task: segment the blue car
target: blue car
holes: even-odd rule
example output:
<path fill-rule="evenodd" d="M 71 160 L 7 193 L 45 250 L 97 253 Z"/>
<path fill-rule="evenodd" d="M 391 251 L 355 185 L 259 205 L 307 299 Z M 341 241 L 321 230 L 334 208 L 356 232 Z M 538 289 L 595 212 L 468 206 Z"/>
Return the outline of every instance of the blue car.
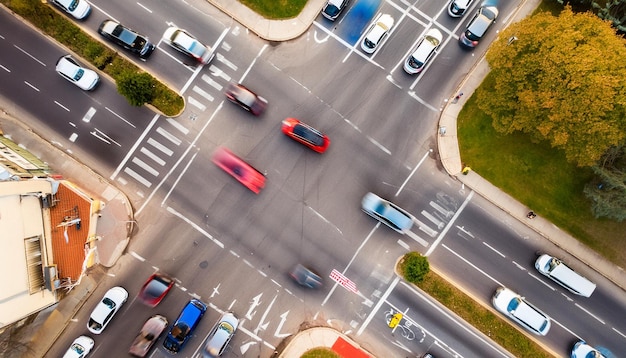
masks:
<path fill-rule="evenodd" d="M 192 299 L 187 303 L 169 331 L 166 338 L 163 343 L 163 346 L 172 353 L 176 353 L 181 350 L 188 339 L 190 338 L 203 315 L 206 311 L 207 307 L 204 303 L 196 299 Z"/>
<path fill-rule="evenodd" d="M 398 233 L 405 234 L 410 231 L 416 219 L 408 212 L 391 202 L 381 198 L 373 193 L 369 192 L 362 198 L 362 210 L 369 215 L 373 217 L 389 227 Z"/>

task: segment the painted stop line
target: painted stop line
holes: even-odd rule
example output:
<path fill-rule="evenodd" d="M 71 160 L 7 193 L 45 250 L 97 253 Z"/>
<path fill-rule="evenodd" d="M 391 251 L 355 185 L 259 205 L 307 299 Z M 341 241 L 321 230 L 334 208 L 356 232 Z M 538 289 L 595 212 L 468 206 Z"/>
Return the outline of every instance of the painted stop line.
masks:
<path fill-rule="evenodd" d="M 329 276 L 330 278 L 338 283 L 349 291 L 353 292 L 354 293 L 358 293 L 358 290 L 355 283 L 350 280 L 345 276 L 341 273 L 335 269 L 333 269 L 330 274 Z"/>

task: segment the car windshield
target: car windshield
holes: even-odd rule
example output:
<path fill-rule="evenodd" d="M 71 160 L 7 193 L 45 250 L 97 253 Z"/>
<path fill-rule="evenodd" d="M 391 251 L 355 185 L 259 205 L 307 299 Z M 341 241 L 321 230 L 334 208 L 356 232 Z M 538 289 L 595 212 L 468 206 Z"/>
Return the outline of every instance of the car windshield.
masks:
<path fill-rule="evenodd" d="M 226 322 L 221 322 L 219 326 L 219 329 L 224 331 L 229 334 L 232 334 L 234 330 L 233 326 L 230 323 Z"/>
<path fill-rule="evenodd" d="M 76 81 L 80 80 L 84 74 L 85 71 L 83 69 L 79 68 L 74 75 L 73 78 Z"/>
<path fill-rule="evenodd" d="M 78 6 L 79 2 L 79 0 L 74 0 L 69 4 L 68 8 L 70 11 L 74 11 Z"/>
<path fill-rule="evenodd" d="M 518 298 L 513 298 L 509 303 L 507 307 L 507 311 L 510 312 L 512 312 L 516 310 L 520 303 L 520 299 Z"/>
<path fill-rule="evenodd" d="M 102 302 L 104 304 L 112 310 L 115 309 L 116 305 L 115 302 L 110 299 L 105 297 Z"/>
<path fill-rule="evenodd" d="M 188 333 L 190 330 L 189 326 L 182 322 L 177 325 L 176 325 L 172 328 L 171 335 L 177 339 L 177 340 L 182 341 Z"/>
<path fill-rule="evenodd" d="M 92 319 L 90 319 L 89 323 L 89 327 L 96 331 L 97 331 L 101 330 L 102 326 L 103 325 L 99 323 Z"/>
<path fill-rule="evenodd" d="M 146 288 L 145 292 L 147 296 L 155 297 L 159 297 L 167 288 L 169 286 L 165 283 L 157 279 L 153 279 L 148 285 Z"/>
<path fill-rule="evenodd" d="M 326 14 L 330 16 L 334 16 L 338 14 L 339 13 L 339 9 L 337 6 L 330 4 L 326 7 L 325 12 Z"/>
<path fill-rule="evenodd" d="M 71 347 L 71 350 L 76 352 L 76 353 L 80 355 L 81 354 L 84 352 L 84 347 L 77 343 L 73 343 Z"/>
<path fill-rule="evenodd" d="M 293 133 L 298 136 L 311 143 L 314 145 L 319 146 L 323 145 L 324 141 L 321 134 L 307 127 L 300 124 L 294 125 Z"/>

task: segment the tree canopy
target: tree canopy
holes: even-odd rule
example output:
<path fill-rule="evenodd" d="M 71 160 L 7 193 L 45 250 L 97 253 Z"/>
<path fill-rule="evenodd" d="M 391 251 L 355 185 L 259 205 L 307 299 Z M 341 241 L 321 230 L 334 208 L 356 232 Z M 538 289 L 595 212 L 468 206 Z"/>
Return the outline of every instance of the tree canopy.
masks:
<path fill-rule="evenodd" d="M 554 147 L 564 151 L 568 160 L 580 166 L 593 166 L 609 148 L 623 144 L 626 137 L 626 67 L 623 62 L 626 57 L 626 40 L 619 36 L 608 21 L 604 21 L 590 13 L 574 14 L 569 6 L 557 17 L 544 12 L 510 25 L 491 46 L 487 54 L 492 76 L 496 79 L 494 87 L 479 89 L 476 93 L 480 109 L 492 117 L 494 128 L 499 132 L 508 134 L 518 130 L 527 133 L 535 140 L 547 140 Z"/>

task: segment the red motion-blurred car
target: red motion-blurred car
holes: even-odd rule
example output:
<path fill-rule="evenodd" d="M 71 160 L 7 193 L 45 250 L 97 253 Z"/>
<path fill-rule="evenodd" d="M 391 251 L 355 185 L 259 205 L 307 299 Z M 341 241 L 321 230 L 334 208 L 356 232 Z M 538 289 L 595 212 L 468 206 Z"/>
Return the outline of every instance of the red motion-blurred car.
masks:
<path fill-rule="evenodd" d="M 161 273 L 155 273 L 145 282 L 138 295 L 138 298 L 145 304 L 151 307 L 154 307 L 159 304 L 170 290 L 174 284 L 174 280 L 166 275 Z"/>
<path fill-rule="evenodd" d="M 312 127 L 294 118 L 287 118 L 282 121 L 282 132 L 291 138 L 303 144 L 313 150 L 319 153 L 325 152 L 331 142 L 328 137 Z"/>
<path fill-rule="evenodd" d="M 228 100 L 236 104 L 257 116 L 261 115 L 264 112 L 268 102 L 265 98 L 259 96 L 248 88 L 241 84 L 230 83 L 227 88 L 225 94 Z"/>
<path fill-rule="evenodd" d="M 262 190 L 265 184 L 265 175 L 238 157 L 226 148 L 221 147 L 216 150 L 213 156 L 212 161 L 219 167 L 235 178 L 242 184 L 252 191 L 257 194 Z"/>

